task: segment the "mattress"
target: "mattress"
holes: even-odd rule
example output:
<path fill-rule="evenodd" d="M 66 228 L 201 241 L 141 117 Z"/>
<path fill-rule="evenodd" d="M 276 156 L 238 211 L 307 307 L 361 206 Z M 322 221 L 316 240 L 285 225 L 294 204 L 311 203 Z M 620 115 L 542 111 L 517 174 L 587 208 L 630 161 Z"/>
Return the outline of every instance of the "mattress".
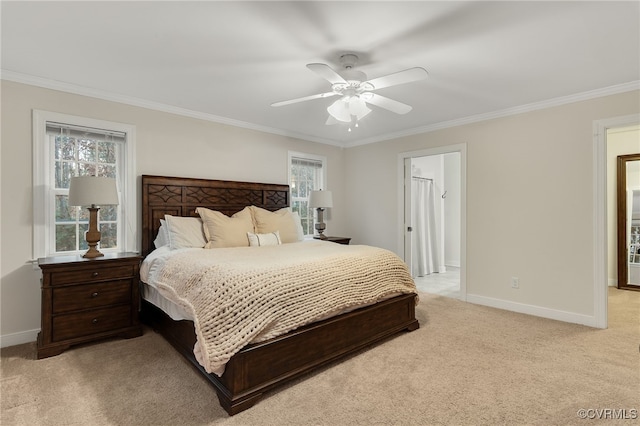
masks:
<path fill-rule="evenodd" d="M 393 253 L 383 249 L 367 246 L 346 246 L 318 240 L 263 247 L 243 247 L 210 249 L 194 248 L 173 250 L 163 247 L 152 252 L 141 264 L 142 297 L 165 312 L 174 320 L 190 320 L 194 322 L 197 340 L 194 351 L 197 361 L 210 373 L 221 375 L 228 359 L 245 345 L 270 339 L 306 324 L 324 319 L 379 302 L 403 293 L 416 293 L 415 285 L 405 264 Z"/>
<path fill-rule="evenodd" d="M 142 283 L 141 290 L 141 297 L 159 308 L 175 321 L 184 320 L 188 320 L 193 321 L 193 316 L 184 309 L 166 298 L 160 293 L 155 285 L 156 280 L 155 277 L 157 272 L 166 262 L 169 256 L 179 251 L 200 250 L 202 249 L 188 249 L 172 250 L 167 246 L 163 246 L 150 253 L 143 261 L 140 268 L 140 279 Z"/>

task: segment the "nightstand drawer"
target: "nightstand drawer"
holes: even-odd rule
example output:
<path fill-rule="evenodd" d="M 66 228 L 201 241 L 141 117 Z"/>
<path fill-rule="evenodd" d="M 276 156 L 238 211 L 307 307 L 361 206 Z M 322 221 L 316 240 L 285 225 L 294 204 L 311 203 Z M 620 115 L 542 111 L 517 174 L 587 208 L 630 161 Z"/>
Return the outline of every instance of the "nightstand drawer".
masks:
<path fill-rule="evenodd" d="M 51 273 L 51 285 L 57 285 L 81 283 L 86 283 L 111 279 L 122 278 L 130 278 L 134 276 L 135 271 L 133 266 L 130 265 L 126 266 L 116 266 L 108 268 L 100 267 L 90 268 L 74 271 L 55 272 Z"/>
<path fill-rule="evenodd" d="M 131 279 L 114 281 L 75 286 L 57 288 L 53 289 L 52 302 L 52 312 L 55 314 L 78 310 L 118 304 L 130 304 L 131 298 Z"/>
<path fill-rule="evenodd" d="M 131 305 L 125 305 L 112 308 L 100 309 L 77 313 L 60 315 L 53 317 L 53 341 L 60 341 L 117 329 L 127 327 L 131 325 Z"/>
<path fill-rule="evenodd" d="M 38 259 L 38 264 L 42 271 L 41 327 L 37 342 L 37 359 L 58 355 L 72 346 L 104 338 L 117 336 L 125 338 L 130 338 L 142 335 L 142 328 L 138 319 L 139 297 L 138 279 L 139 275 L 139 267 L 142 257 L 135 253 L 107 253 L 102 257 L 87 259 L 79 255 L 57 256 Z"/>

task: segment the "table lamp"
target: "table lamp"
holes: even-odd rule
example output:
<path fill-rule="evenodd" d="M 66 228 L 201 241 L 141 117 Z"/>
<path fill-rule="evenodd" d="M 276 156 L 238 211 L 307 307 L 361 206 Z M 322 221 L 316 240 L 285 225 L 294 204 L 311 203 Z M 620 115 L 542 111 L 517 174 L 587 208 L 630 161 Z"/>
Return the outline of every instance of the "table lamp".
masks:
<path fill-rule="evenodd" d="M 89 258 L 93 258 L 105 256 L 96 248 L 101 238 L 101 234 L 98 228 L 97 218 L 99 207 L 95 206 L 118 205 L 118 198 L 116 180 L 113 178 L 90 176 L 80 176 L 70 178 L 69 193 L 69 206 L 87 206 L 90 213 L 89 222 L 89 229 L 84 235 L 90 249 L 82 257 Z"/>
<path fill-rule="evenodd" d="M 326 191 L 318 190 L 316 191 L 311 191 L 309 201 L 311 208 L 316 208 L 317 212 L 317 221 L 315 224 L 315 228 L 318 232 L 318 235 L 313 237 L 319 239 L 325 239 L 327 238 L 323 233 L 326 228 L 326 226 L 323 220 L 323 212 L 325 208 L 329 208 L 333 207 L 332 199 L 332 195 L 331 191 Z"/>

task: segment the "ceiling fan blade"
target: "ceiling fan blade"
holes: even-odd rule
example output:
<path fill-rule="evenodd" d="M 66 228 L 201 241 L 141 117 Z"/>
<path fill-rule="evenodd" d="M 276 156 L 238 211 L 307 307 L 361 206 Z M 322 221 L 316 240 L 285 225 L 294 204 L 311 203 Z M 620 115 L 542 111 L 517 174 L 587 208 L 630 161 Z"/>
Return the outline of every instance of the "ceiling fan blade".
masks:
<path fill-rule="evenodd" d="M 374 86 L 372 90 L 375 90 L 387 87 L 403 84 L 420 80 L 427 78 L 428 73 L 424 68 L 418 67 L 409 69 L 373 79 L 366 82 Z"/>
<path fill-rule="evenodd" d="M 276 107 L 282 106 L 314 99 L 323 98 L 329 97 L 337 95 L 336 93 L 332 92 L 327 92 L 325 93 L 317 94 L 299 98 L 283 101 L 276 102 L 271 104 L 271 106 Z"/>
<path fill-rule="evenodd" d="M 362 95 L 366 95 L 365 102 L 375 105 L 381 108 L 386 109 L 395 113 L 400 114 L 405 114 L 411 111 L 412 107 L 408 105 L 391 99 L 374 93 L 368 92 Z"/>
<path fill-rule="evenodd" d="M 320 63 L 310 63 L 312 64 L 307 64 L 307 68 L 313 71 L 320 76 L 328 81 L 332 84 L 341 83 L 347 83 L 346 80 L 330 67 L 328 65 Z"/>

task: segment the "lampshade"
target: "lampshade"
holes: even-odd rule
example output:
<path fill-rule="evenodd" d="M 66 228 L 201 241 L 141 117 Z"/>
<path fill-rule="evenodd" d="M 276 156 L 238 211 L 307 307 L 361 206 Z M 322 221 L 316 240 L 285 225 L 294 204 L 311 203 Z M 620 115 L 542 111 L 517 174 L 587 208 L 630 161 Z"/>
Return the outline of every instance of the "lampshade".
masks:
<path fill-rule="evenodd" d="M 69 206 L 83 206 L 96 205 L 101 206 L 118 204 L 118 197 L 116 184 L 116 180 L 113 178 L 89 176 L 71 177 L 69 188 Z"/>
<path fill-rule="evenodd" d="M 351 115 L 355 115 L 358 121 L 363 118 L 372 111 L 367 107 L 365 101 L 359 97 L 353 96 L 349 101 L 349 110 Z"/>
<path fill-rule="evenodd" d="M 331 116 L 340 121 L 347 122 L 351 122 L 351 114 L 349 110 L 349 105 L 347 100 L 343 98 L 339 99 L 327 108 L 327 110 Z"/>
<path fill-rule="evenodd" d="M 318 191 L 311 191 L 310 197 L 309 199 L 310 207 L 315 208 L 329 208 L 333 207 L 332 198 L 332 191 L 324 191 L 320 190 Z"/>
<path fill-rule="evenodd" d="M 367 107 L 366 102 L 359 96 L 356 95 L 352 96 L 344 96 L 336 101 L 327 108 L 328 113 L 337 120 L 345 122 L 352 122 L 352 116 L 356 116 L 356 120 L 360 120 L 370 113 L 371 109 Z"/>

